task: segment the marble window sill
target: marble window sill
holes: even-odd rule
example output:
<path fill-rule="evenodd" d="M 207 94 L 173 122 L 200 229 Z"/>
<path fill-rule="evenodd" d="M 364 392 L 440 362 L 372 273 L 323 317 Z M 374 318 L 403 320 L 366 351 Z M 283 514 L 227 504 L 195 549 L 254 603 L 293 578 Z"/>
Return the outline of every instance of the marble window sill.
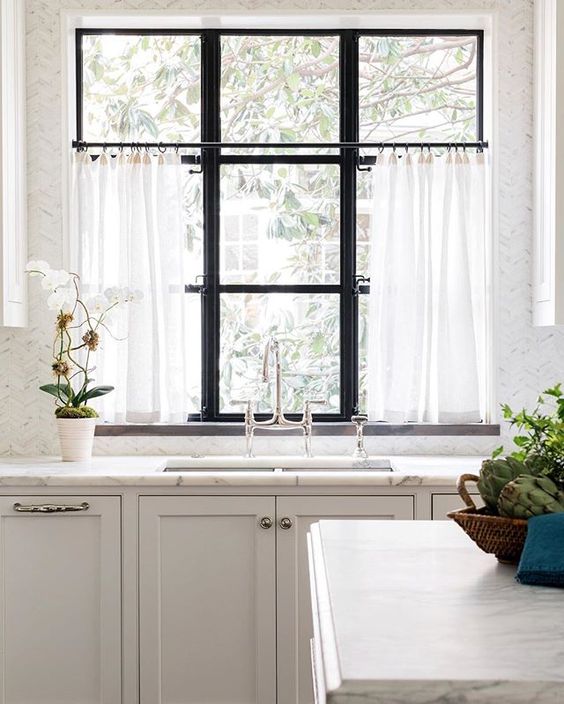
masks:
<path fill-rule="evenodd" d="M 96 426 L 96 436 L 110 437 L 139 436 L 239 436 L 244 434 L 244 423 L 208 423 L 188 422 L 180 424 L 120 424 L 102 423 Z M 364 429 L 365 436 L 402 436 L 406 437 L 443 436 L 500 436 L 500 424 L 428 424 L 410 423 L 404 424 L 368 423 Z M 356 431 L 352 423 L 320 423 L 313 425 L 313 436 L 353 436 Z M 278 436 L 295 436 L 296 430 L 275 430 Z M 256 430 L 257 436 L 273 432 L 266 430 Z"/>

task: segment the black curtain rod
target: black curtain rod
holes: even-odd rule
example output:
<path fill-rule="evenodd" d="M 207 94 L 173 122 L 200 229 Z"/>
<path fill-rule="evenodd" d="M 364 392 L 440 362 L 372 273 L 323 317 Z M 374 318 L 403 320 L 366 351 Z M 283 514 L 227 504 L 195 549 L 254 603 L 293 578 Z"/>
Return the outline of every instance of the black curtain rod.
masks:
<path fill-rule="evenodd" d="M 486 149 L 490 146 L 487 141 L 463 142 L 342 142 L 319 143 L 311 142 L 290 143 L 286 142 L 257 142 L 241 143 L 217 142 L 89 142 L 73 140 L 72 147 L 79 150 L 86 150 L 90 148 L 123 149 L 191 149 L 249 149 L 253 148 L 262 149 L 270 148 L 285 149 L 393 149 L 453 148 Z"/>

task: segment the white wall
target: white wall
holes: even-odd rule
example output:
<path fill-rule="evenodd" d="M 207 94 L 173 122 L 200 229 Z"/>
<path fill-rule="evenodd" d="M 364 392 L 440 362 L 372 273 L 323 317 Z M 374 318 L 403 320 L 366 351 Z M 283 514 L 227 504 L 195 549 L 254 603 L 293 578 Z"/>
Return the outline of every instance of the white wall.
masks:
<path fill-rule="evenodd" d="M 532 239 L 532 90 L 533 4 L 531 0 L 318 0 L 263 2 L 256 0 L 216 0 L 212 2 L 172 0 L 27 0 L 29 207 L 30 257 L 62 262 L 62 193 L 61 9 L 108 10 L 237 10 L 258 12 L 262 9 L 281 10 L 345 10 L 350 11 L 432 9 L 446 11 L 497 10 L 498 37 L 495 49 L 498 63 L 498 128 L 497 145 L 500 169 L 496 279 L 498 305 L 496 333 L 497 399 L 517 405 L 532 402 L 540 389 L 564 377 L 564 330 L 532 328 L 530 279 Z M 26 330 L 0 330 L 0 362 L 3 396 L 0 406 L 0 454 L 52 454 L 57 452 L 51 402 L 36 386 L 49 380 L 51 321 L 35 286 L 31 287 L 30 329 Z M 147 439 L 133 438 L 128 440 L 97 439 L 97 451 L 111 454 L 127 451 L 150 452 L 206 452 L 243 447 L 240 439 Z M 456 452 L 487 451 L 498 443 L 497 439 L 368 439 L 371 451 L 394 452 Z M 315 437 L 315 447 L 349 452 L 352 439 L 330 441 Z M 298 448 L 298 439 L 269 440 L 270 449 Z"/>

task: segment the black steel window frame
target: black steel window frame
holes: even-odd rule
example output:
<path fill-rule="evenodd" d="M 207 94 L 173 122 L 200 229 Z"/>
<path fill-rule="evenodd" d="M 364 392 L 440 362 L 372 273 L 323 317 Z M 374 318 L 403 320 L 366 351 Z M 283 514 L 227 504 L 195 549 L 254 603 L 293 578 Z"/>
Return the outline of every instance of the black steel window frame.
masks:
<path fill-rule="evenodd" d="M 358 411 L 359 351 L 358 328 L 358 296 L 369 293 L 369 285 L 362 283 L 368 272 L 356 272 L 356 236 L 357 218 L 356 205 L 358 149 L 340 148 L 336 154 L 246 155 L 224 154 L 222 147 L 205 147 L 201 149 L 203 188 L 203 241 L 204 257 L 203 286 L 186 285 L 187 294 L 198 291 L 202 296 L 202 408 L 200 414 L 187 416 L 187 421 L 243 422 L 243 413 L 221 413 L 219 393 L 220 331 L 220 293 L 312 293 L 339 294 L 340 300 L 340 413 L 315 413 L 314 420 L 324 422 L 344 422 Z M 220 280 L 220 170 L 222 165 L 237 163 L 337 164 L 340 170 L 340 282 L 336 284 L 263 285 L 255 284 L 222 284 Z M 251 29 L 233 29 L 79 28 L 75 33 L 76 57 L 75 67 L 76 89 L 76 143 L 84 142 L 82 71 L 83 67 L 82 42 L 84 36 L 108 34 L 155 35 L 188 35 L 201 37 L 201 142 L 221 144 L 220 94 L 221 90 L 221 36 L 339 36 L 339 143 L 359 143 L 359 38 L 363 36 L 476 36 L 476 142 L 484 142 L 484 31 L 477 29 Z M 444 146 L 444 143 L 425 142 L 425 146 Z M 289 418 L 297 419 L 301 414 L 288 414 Z M 256 414 L 257 419 L 265 418 L 268 414 Z"/>

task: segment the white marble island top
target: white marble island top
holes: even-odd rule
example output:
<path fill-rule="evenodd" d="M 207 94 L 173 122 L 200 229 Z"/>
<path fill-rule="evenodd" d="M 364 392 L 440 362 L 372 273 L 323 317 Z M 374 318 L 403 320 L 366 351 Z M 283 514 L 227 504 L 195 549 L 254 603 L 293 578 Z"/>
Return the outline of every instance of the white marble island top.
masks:
<path fill-rule="evenodd" d="M 98 456 L 86 462 L 63 462 L 56 458 L 46 457 L 27 458 L 17 457 L 0 457 L 0 487 L 37 486 L 241 486 L 249 485 L 260 486 L 351 486 L 454 486 L 459 475 L 466 472 L 477 473 L 483 458 L 478 456 L 395 456 L 390 458 L 393 471 L 366 470 L 355 465 L 349 457 L 316 457 L 309 460 L 299 457 L 259 457 L 250 459 L 233 456 L 186 457 L 133 455 L 116 457 Z M 264 470 L 270 464 L 277 470 Z"/>
<path fill-rule="evenodd" d="M 494 557 L 481 552 L 455 524 L 443 522 L 323 521 L 311 527 L 310 560 L 313 566 L 314 644 L 315 677 L 319 704 L 500 704 L 562 704 L 564 700 L 564 590 L 554 588 L 521 586 L 514 581 L 515 567 L 497 563 Z"/>

